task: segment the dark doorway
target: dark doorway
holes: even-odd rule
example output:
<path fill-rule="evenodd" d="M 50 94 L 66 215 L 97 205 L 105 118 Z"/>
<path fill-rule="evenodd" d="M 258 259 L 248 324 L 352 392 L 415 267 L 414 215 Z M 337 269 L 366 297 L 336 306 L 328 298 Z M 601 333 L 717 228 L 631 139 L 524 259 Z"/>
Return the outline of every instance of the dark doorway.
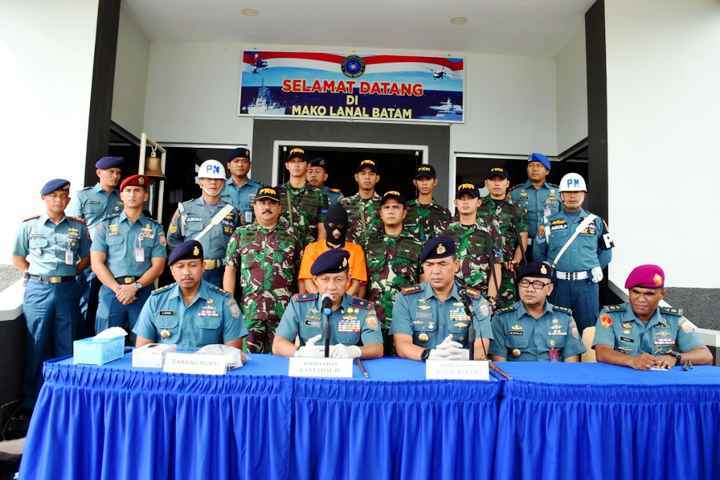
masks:
<path fill-rule="evenodd" d="M 415 168 L 423 162 L 423 152 L 418 150 L 365 149 L 361 148 L 340 148 L 333 146 L 305 146 L 298 144 L 304 148 L 308 160 L 318 157 L 324 158 L 328 166 L 328 177 L 327 186 L 340 189 L 347 196 L 355 194 L 357 190 L 357 185 L 354 179 L 355 169 L 363 159 L 371 159 L 375 161 L 381 178 L 376 190 L 380 195 L 389 190 L 398 190 L 408 198 L 414 198 L 415 190 L 412 180 Z M 278 169 L 277 173 L 278 183 L 287 182 L 288 176 L 283 162 L 291 146 L 280 146 L 278 154 Z"/>

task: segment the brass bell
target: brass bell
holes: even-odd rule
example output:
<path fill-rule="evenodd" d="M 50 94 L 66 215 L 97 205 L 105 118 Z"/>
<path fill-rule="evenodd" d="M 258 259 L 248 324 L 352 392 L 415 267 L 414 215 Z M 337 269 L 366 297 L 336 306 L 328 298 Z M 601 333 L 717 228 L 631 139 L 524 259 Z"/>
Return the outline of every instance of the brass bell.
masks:
<path fill-rule="evenodd" d="M 159 178 L 165 178 L 164 174 L 161 167 L 161 159 L 157 155 L 155 146 L 151 146 L 152 149 L 150 155 L 146 158 L 144 172 L 144 176 Z"/>

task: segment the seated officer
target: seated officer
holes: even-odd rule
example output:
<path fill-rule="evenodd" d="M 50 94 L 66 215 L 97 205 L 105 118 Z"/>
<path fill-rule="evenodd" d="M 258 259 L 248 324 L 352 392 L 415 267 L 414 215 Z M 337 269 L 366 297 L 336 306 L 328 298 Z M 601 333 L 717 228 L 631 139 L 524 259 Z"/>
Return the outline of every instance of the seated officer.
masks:
<path fill-rule="evenodd" d="M 468 337 L 471 320 L 466 312 L 466 304 L 470 307 L 473 315 L 472 324 L 476 334 L 474 346 L 475 359 L 485 359 L 489 342 L 492 338 L 490 319 L 491 310 L 490 305 L 477 290 L 456 285 L 454 276 L 461 266 L 455 257 L 455 243 L 450 237 L 442 235 L 426 241 L 420 254 L 420 261 L 423 267 L 425 282 L 411 287 L 403 288 L 394 303 L 391 329 L 397 354 L 401 357 L 417 360 L 438 359 L 450 359 L 463 360 L 468 358 Z"/>
<path fill-rule="evenodd" d="M 520 300 L 509 307 L 497 310 L 493 319 L 493 332 L 494 338 L 490 351 L 495 361 L 557 361 L 574 362 L 578 361 L 578 355 L 586 351 L 579 337 L 577 326 L 570 309 L 553 305 L 546 300 L 553 288 L 551 269 L 546 263 L 532 262 L 523 266 L 518 273 L 519 291 Z"/>
<path fill-rule="evenodd" d="M 328 319 L 331 323 L 330 356 L 336 358 L 368 358 L 383 357 L 383 339 L 373 305 L 365 300 L 347 295 L 349 255 L 347 251 L 339 249 L 332 249 L 320 255 L 314 263 L 311 270 L 318 293 L 294 295 L 287 307 L 276 331 L 272 349 L 274 354 L 283 356 L 324 357 L 324 342 L 322 337 L 325 318 L 321 315 L 323 298 L 329 297 L 332 301 L 331 312 Z M 296 336 L 299 340 L 300 348 L 296 348 L 295 343 Z"/>
<path fill-rule="evenodd" d="M 664 271 L 658 265 L 641 265 L 632 270 L 627 279 L 625 285 L 629 292 L 629 303 L 605 307 L 601 312 L 597 322 L 594 343 L 597 361 L 630 367 L 635 369 L 646 370 L 652 367 L 668 368 L 689 362 L 693 364 L 711 364 L 713 360 L 710 352 L 694 332 L 696 328 L 688 319 L 683 316 L 682 310 L 657 306 L 665 295 L 664 283 L 665 277 Z"/>
<path fill-rule="evenodd" d="M 171 253 L 168 261 L 171 273 L 176 282 L 153 291 L 141 311 L 133 332 L 137 335 L 136 347 L 155 342 L 178 345 L 182 347 L 198 348 L 206 345 L 223 343 L 238 348 L 242 347 L 242 338 L 248 334 L 239 307 L 231 295 L 203 279 L 204 266 L 203 249 L 199 241 L 189 240 L 178 245 Z"/>

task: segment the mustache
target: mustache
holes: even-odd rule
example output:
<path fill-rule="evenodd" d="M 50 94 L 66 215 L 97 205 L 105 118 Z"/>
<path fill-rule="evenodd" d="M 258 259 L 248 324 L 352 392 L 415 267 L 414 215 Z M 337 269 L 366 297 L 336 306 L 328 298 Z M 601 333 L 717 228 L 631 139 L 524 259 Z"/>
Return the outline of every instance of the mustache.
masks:
<path fill-rule="evenodd" d="M 268 209 L 266 209 L 261 212 L 261 213 L 266 214 L 271 214 L 273 213 L 272 210 Z"/>

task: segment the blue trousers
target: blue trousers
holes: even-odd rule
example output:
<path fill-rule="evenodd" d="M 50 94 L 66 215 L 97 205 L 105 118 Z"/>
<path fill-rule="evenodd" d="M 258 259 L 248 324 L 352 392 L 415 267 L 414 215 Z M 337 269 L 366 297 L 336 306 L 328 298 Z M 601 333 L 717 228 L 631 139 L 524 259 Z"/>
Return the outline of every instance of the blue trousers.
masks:
<path fill-rule="evenodd" d="M 78 280 L 81 285 L 80 309 L 82 317 L 77 333 L 77 338 L 84 338 L 95 335 L 95 318 L 98 306 L 98 301 L 99 291 L 102 284 L 91 269 L 87 268 L 78 276 Z"/>
<path fill-rule="evenodd" d="M 577 323 L 580 334 L 585 328 L 595 325 L 599 314 L 599 286 L 590 279 L 582 280 L 564 280 L 556 279 L 553 292 L 550 301 L 552 304 L 573 309 L 573 316 Z"/>
<path fill-rule="evenodd" d="M 95 328 L 98 333 L 110 327 L 118 326 L 123 328 L 130 334 L 128 339 L 134 344 L 132 340 L 134 337 L 131 332 L 135 325 L 141 310 L 151 292 L 151 287 L 146 287 L 141 289 L 137 292 L 135 301 L 129 305 L 125 305 L 118 301 L 113 291 L 104 285 L 102 285 L 99 294 L 99 302 L 96 317 Z"/>
<path fill-rule="evenodd" d="M 80 285 L 74 281 L 57 284 L 47 284 L 30 278 L 26 285 L 22 307 L 28 331 L 24 385 L 24 406 L 31 409 L 33 406 L 42 383 L 42 364 L 47 359 L 71 354 L 75 331 L 80 321 L 79 299 L 80 295 Z"/>
<path fill-rule="evenodd" d="M 203 272 L 203 279 L 207 281 L 220 288 L 222 288 L 222 285 L 224 270 L 223 268 L 218 268 L 211 270 L 207 270 Z"/>

